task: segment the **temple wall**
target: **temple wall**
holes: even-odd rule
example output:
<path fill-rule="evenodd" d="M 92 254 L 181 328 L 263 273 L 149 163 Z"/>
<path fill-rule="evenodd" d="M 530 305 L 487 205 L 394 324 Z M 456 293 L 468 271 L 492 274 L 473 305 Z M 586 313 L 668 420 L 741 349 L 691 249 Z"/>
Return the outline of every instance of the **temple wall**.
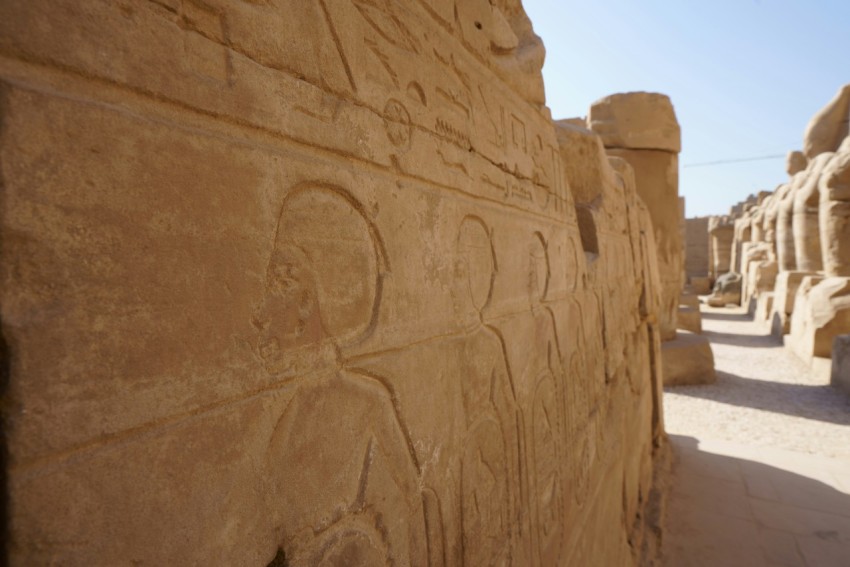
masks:
<path fill-rule="evenodd" d="M 542 98 L 543 47 L 518 2 L 319 0 L 315 2 L 194 0 L 13 1 L 0 4 L 0 148 L 2 287 L 0 302 L 8 379 L 4 397 L 10 563 L 16 565 L 218 564 L 227 565 L 397 564 L 646 565 L 654 552 L 652 464 L 662 440 L 658 317 L 660 285 L 653 231 L 629 164 L 606 155 L 594 134 L 554 125 Z M 583 183 L 599 198 L 581 208 L 581 227 L 571 186 Z"/>

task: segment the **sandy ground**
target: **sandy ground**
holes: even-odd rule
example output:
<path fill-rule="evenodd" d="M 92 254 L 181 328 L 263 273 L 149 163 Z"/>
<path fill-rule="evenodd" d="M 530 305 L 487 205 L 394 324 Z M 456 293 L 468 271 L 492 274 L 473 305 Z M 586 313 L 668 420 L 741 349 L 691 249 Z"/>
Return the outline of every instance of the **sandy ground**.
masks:
<path fill-rule="evenodd" d="M 664 397 L 666 426 L 673 450 L 673 472 L 663 535 L 663 565 L 669 567 L 850 567 L 850 397 L 813 377 L 806 366 L 741 311 L 704 309 L 703 326 L 712 343 L 719 380 L 713 385 L 668 388 Z"/>
<path fill-rule="evenodd" d="M 779 340 L 769 335 L 768 330 L 755 323 L 741 310 L 703 308 L 703 334 L 711 339 L 718 379 L 714 385 L 666 388 L 664 400 L 666 429 L 670 433 L 722 440 L 833 457 L 850 457 L 850 397 L 811 376 L 806 365 L 784 348 Z"/>

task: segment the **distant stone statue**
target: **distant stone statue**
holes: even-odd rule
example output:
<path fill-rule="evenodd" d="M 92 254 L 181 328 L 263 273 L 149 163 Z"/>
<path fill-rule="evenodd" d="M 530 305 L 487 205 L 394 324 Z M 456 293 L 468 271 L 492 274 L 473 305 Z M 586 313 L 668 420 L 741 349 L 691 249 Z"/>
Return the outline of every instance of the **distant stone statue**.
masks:
<path fill-rule="evenodd" d="M 820 204 L 820 195 L 818 189 L 821 174 L 833 154 L 828 152 L 819 154 L 810 164 L 805 181 L 794 196 L 794 203 L 792 225 L 795 247 L 795 254 L 797 269 L 801 271 L 812 272 L 820 271 L 823 267 L 818 208 Z"/>
<path fill-rule="evenodd" d="M 850 136 L 848 136 L 834 156 L 825 167 L 819 181 L 820 205 L 819 212 L 820 238 L 822 245 L 824 270 L 827 276 L 850 277 Z"/>
<path fill-rule="evenodd" d="M 848 116 L 850 116 L 850 84 L 843 86 L 832 100 L 815 115 L 808 124 L 804 137 L 804 153 L 810 161 L 822 153 L 836 151 L 844 139 L 850 132 L 848 128 Z"/>

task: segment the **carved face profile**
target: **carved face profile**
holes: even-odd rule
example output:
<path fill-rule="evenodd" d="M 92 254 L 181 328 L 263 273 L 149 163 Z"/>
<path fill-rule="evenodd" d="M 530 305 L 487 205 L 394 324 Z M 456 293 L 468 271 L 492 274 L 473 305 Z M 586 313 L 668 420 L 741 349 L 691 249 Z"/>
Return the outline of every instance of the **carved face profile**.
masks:
<path fill-rule="evenodd" d="M 294 188 L 284 201 L 266 277 L 264 298 L 256 310 L 254 320 L 259 332 L 257 351 L 270 374 L 284 374 L 297 371 L 298 361 L 308 357 L 323 345 L 345 346 L 363 339 L 372 330 L 380 297 L 382 249 L 376 232 L 362 212 L 362 208 L 348 193 L 334 187 L 308 185 Z"/>
<path fill-rule="evenodd" d="M 460 292 L 466 299 L 473 309 L 479 313 L 486 307 L 490 300 L 496 267 L 494 254 L 488 231 L 482 220 L 475 217 L 466 217 L 460 226 L 457 239 L 457 276 L 459 284 L 466 289 Z"/>

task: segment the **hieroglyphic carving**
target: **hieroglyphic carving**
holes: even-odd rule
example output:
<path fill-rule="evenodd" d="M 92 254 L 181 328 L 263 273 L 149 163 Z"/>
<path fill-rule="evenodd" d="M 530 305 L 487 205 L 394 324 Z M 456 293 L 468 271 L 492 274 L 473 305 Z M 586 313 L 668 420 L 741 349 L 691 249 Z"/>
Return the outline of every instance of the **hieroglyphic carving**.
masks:
<path fill-rule="evenodd" d="M 276 504 L 271 513 L 283 527 L 281 547 L 294 564 L 344 563 L 367 558 L 377 562 L 410 561 L 424 553 L 416 461 L 390 396 L 381 382 L 345 369 L 336 358 L 336 345 L 359 341 L 371 331 L 380 302 L 382 273 L 385 268 L 379 236 L 354 199 L 341 188 L 317 184 L 297 186 L 287 196 L 280 215 L 266 277 L 266 293 L 253 318 L 259 332 L 257 349 L 268 373 L 286 379 L 297 378 L 298 391 L 282 415 L 270 440 L 267 464 Z M 392 516 L 398 524 L 389 529 L 380 523 L 383 516 Z M 320 459 L 314 451 L 318 443 L 323 447 Z M 372 487 L 372 478 L 380 478 L 380 487 Z"/>
<path fill-rule="evenodd" d="M 412 130 L 410 115 L 406 107 L 399 101 L 395 99 L 390 99 L 385 106 L 384 111 L 384 118 L 388 139 L 397 147 L 406 149 L 410 145 Z"/>
<path fill-rule="evenodd" d="M 510 562 L 516 543 L 515 531 L 519 526 L 517 492 L 519 481 L 518 471 L 512 469 L 518 454 L 515 413 L 515 395 L 500 337 L 493 329 L 483 325 L 483 312 L 491 301 L 496 273 L 496 260 L 489 231 L 483 220 L 477 217 L 466 217 L 459 228 L 457 240 L 457 280 L 465 291 L 460 291 L 458 301 L 464 311 L 473 310 L 476 323 L 468 333 L 462 366 L 464 370 L 463 395 L 468 425 L 463 462 L 462 503 L 462 518 L 464 563 L 472 565 L 496 565 Z"/>
<path fill-rule="evenodd" d="M 256 0 L 160 0 L 155 5 L 124 0 L 95 3 L 83 10 L 46 10 L 47 0 L 10 4 L 6 56 L 13 95 L 3 109 L 2 153 L 25 165 L 9 174 L 27 190 L 12 194 L 2 236 L 25 234 L 35 253 L 20 256 L 10 289 L 23 293 L 52 281 L 49 299 L 69 314 L 68 327 L 35 321 L 32 332 L 61 339 L 48 359 L 70 360 L 67 371 L 40 360 L 37 341 L 8 324 L 34 377 L 12 377 L 22 394 L 10 490 L 22 507 L 12 520 L 17 563 L 172 563 L 341 564 L 579 564 L 568 541 L 583 528 L 592 548 L 621 523 L 616 514 L 576 528 L 570 513 L 610 514 L 594 497 L 620 490 L 614 467 L 590 471 L 605 442 L 615 448 L 640 372 L 605 385 L 603 335 L 614 346 L 631 328 L 632 289 L 610 289 L 634 277 L 615 209 L 594 213 L 606 242 L 587 257 L 582 253 L 548 111 L 502 79 L 506 72 L 519 76 L 519 7 L 504 1 Z M 84 170 L 98 189 L 122 179 L 132 190 L 98 192 L 99 212 L 65 219 L 56 177 L 84 196 Z M 65 487 L 93 520 L 84 526 L 33 512 L 52 508 Z M 117 284 L 77 258 L 103 256 L 139 285 Z M 92 286 L 106 313 L 135 314 L 90 322 L 82 313 L 98 313 L 77 290 Z M 113 241 L 150 256 L 142 263 L 100 246 Z M 642 367 L 642 335 L 632 334 L 625 353 Z M 25 211 L 46 204 L 55 234 Z M 46 23 L 31 29 L 35 42 L 14 31 L 38 14 Z M 177 490 L 187 477 L 215 476 L 200 489 Z M 153 224 L 134 231 L 132 211 L 152 212 Z M 127 153 L 156 141 L 171 150 L 167 160 L 158 152 Z M 68 247 L 66 222 L 83 224 L 96 238 L 79 231 Z M 73 342 L 88 331 L 99 333 L 95 348 Z M 75 33 L 57 14 L 99 34 Z M 139 468 L 152 453 L 169 466 Z M 58 168 L 43 168 L 45 151 L 56 156 Z M 102 423 L 86 419 L 89 407 L 104 413 Z M 40 312 L 50 314 L 54 304 L 39 299 Z M 64 405 L 68 394 L 86 403 Z M 106 368 L 91 381 L 95 362 Z M 88 487 L 102 482 L 103 497 Z M 41 123 L 62 124 L 59 134 Z M 106 66 L 95 53 L 111 54 Z M 41 29 L 57 31 L 48 42 Z M 132 507 L 145 513 L 125 518 Z"/>

